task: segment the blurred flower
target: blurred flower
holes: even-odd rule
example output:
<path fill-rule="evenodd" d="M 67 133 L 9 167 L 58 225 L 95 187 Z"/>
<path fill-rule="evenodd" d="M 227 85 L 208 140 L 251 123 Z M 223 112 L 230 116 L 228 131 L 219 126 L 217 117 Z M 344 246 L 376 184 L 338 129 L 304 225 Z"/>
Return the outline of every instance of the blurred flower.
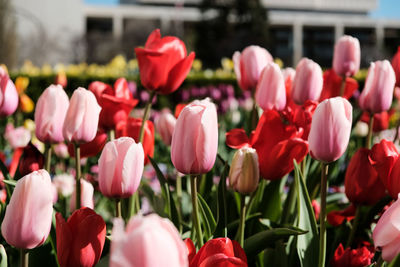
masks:
<path fill-rule="evenodd" d="M 72 175 L 67 173 L 65 173 L 61 174 L 55 175 L 52 181 L 52 182 L 56 188 L 59 195 L 61 195 L 64 197 L 70 196 L 73 193 L 75 185 L 75 179 Z"/>
<path fill-rule="evenodd" d="M 22 126 L 15 128 L 12 124 L 8 123 L 5 130 L 4 138 L 7 140 L 11 147 L 15 149 L 21 147 L 25 147 L 29 142 L 31 138 L 31 134 L 29 130 Z"/>
<path fill-rule="evenodd" d="M 372 245 L 367 242 L 367 244 L 361 244 L 358 248 L 354 249 L 348 246 L 345 250 L 341 242 L 335 251 L 333 258 L 331 261 L 331 267 L 360 267 L 369 266 L 372 262 L 374 255 L 374 250 Z"/>

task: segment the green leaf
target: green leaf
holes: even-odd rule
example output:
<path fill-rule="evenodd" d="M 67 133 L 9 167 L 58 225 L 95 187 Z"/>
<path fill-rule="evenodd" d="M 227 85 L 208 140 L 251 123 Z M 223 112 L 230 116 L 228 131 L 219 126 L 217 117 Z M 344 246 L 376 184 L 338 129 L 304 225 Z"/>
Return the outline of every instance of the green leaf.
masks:
<path fill-rule="evenodd" d="M 220 181 L 219 181 L 217 193 L 218 193 L 217 202 L 217 224 L 215 232 L 216 236 L 222 236 L 227 237 L 227 219 L 226 190 L 226 178 L 228 174 L 229 170 L 229 166 L 225 161 L 223 170 L 220 176 Z"/>
<path fill-rule="evenodd" d="M 295 180 L 297 195 L 298 227 L 307 231 L 309 233 L 297 237 L 297 250 L 301 265 L 302 266 L 314 266 L 318 262 L 319 242 L 319 237 L 314 213 L 306 186 L 303 178 L 301 177 L 301 173 L 298 165 L 294 159 Z"/>
<path fill-rule="evenodd" d="M 400 266 L 400 254 L 398 254 L 388 265 L 388 267 L 396 267 Z"/>
<path fill-rule="evenodd" d="M 17 181 L 13 180 L 3 180 L 4 183 L 9 185 L 13 187 L 15 187 L 17 183 Z"/>
<path fill-rule="evenodd" d="M 244 249 L 248 258 L 252 258 L 267 248 L 272 248 L 275 246 L 275 242 L 281 239 L 285 239 L 292 235 L 301 235 L 306 233 L 306 231 L 302 231 L 285 228 L 276 228 L 269 230 L 263 231 L 251 236 L 244 241 Z"/>
<path fill-rule="evenodd" d="M 7 267 L 7 255 L 3 245 L 0 244 L 0 258 L 1 256 L 0 263 L 0 267 Z"/>
<path fill-rule="evenodd" d="M 204 225 L 204 229 L 206 229 L 206 239 L 209 239 L 212 235 L 217 225 L 211 210 L 204 199 L 203 198 L 200 194 L 197 194 L 198 204 L 200 209 L 201 215 L 203 219 L 202 221 Z"/>
<path fill-rule="evenodd" d="M 282 209 L 281 196 L 283 189 L 287 179 L 287 175 L 283 178 L 278 180 L 272 181 L 265 187 L 262 200 L 262 204 L 260 210 L 263 214 L 263 218 L 266 218 L 276 222 L 279 220 L 282 214 Z"/>

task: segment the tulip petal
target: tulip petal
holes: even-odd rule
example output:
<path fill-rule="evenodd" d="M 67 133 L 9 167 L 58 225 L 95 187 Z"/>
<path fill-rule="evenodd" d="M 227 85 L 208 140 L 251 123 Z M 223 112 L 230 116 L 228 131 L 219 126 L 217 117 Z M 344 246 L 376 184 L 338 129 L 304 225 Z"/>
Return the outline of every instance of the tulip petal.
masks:
<path fill-rule="evenodd" d="M 72 240 L 73 235 L 69 227 L 69 226 L 60 213 L 56 213 L 56 229 L 57 253 L 57 257 L 59 262 L 61 266 L 68 266 L 68 261 L 70 257 L 70 252 Z"/>
<path fill-rule="evenodd" d="M 228 146 L 235 149 L 239 149 L 241 148 L 249 145 L 249 139 L 244 129 L 235 128 L 237 129 L 233 129 L 226 133 L 226 142 L 227 146 Z"/>
<path fill-rule="evenodd" d="M 190 70 L 194 59 L 195 57 L 195 53 L 191 52 L 188 56 L 176 64 L 171 70 L 168 75 L 168 79 L 166 85 L 164 86 L 160 89 L 160 93 L 164 94 L 168 94 L 177 90 L 182 83 L 184 81 Z"/>

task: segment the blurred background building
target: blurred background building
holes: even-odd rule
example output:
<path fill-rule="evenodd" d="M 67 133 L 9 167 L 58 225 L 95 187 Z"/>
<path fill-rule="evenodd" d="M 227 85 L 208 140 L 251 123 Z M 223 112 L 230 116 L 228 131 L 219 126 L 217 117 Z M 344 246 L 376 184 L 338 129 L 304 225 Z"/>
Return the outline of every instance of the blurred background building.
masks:
<path fill-rule="evenodd" d="M 129 58 L 134 57 L 133 47 L 143 45 L 149 33 L 156 28 L 160 28 L 163 35 L 174 35 L 183 39 L 190 50 L 194 50 L 206 66 L 216 66 L 222 57 L 231 57 L 234 51 L 243 49 L 247 45 L 256 44 L 266 47 L 274 57 L 278 57 L 287 65 L 295 65 L 302 56 L 312 58 L 324 67 L 331 66 L 334 41 L 345 33 L 357 37 L 361 42 L 363 67 L 372 60 L 390 57 L 395 51 L 400 43 L 400 19 L 371 16 L 383 0 L 203 0 L 38 0 L 0 0 L 0 62 L 5 62 L 13 66 L 18 66 L 28 59 L 39 65 L 44 64 L 88 62 L 105 63 L 119 53 Z"/>

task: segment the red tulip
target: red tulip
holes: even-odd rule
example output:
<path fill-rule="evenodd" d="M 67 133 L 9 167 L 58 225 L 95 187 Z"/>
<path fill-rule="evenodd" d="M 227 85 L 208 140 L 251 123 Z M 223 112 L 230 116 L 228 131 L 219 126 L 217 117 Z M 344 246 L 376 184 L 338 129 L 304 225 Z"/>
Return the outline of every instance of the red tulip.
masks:
<path fill-rule="evenodd" d="M 107 141 L 107 134 L 101 130 L 99 130 L 96 135 L 96 136 L 91 142 L 82 144 L 80 146 L 80 157 L 82 158 L 93 157 L 100 153 L 104 147 Z M 68 153 L 69 153 L 71 157 L 75 157 L 74 145 L 69 143 L 68 148 Z"/>
<path fill-rule="evenodd" d="M 327 216 L 327 220 L 329 223 L 330 224 L 335 227 L 341 225 L 346 219 L 346 221 L 350 221 L 354 219 L 355 215 L 356 209 L 354 205 L 351 205 L 346 208 L 347 209 L 341 210 L 337 210 L 329 212 Z"/>
<path fill-rule="evenodd" d="M 250 139 L 247 136 L 243 130 L 239 129 L 234 129 L 226 134 L 227 145 L 233 148 L 239 148 L 245 146 L 250 146 L 256 149 L 258 155 L 260 171 L 261 176 L 265 179 L 270 180 L 279 179 L 294 169 L 293 158 L 298 162 L 302 161 L 308 152 L 308 143 L 302 138 L 303 130 L 297 128 L 293 121 L 283 120 L 281 114 L 274 110 L 264 112 L 258 123 L 257 127 Z"/>
<path fill-rule="evenodd" d="M 163 94 L 168 94 L 173 92 L 178 89 L 190 71 L 195 55 L 193 51 L 187 56 L 186 46 L 178 37 L 168 36 L 161 38 L 160 30 L 156 29 L 149 35 L 144 48 L 135 47 L 135 51 L 138 61 L 141 82 L 146 89 Z"/>
<path fill-rule="evenodd" d="M 362 245 L 356 249 L 352 249 L 351 247 L 344 248 L 341 242 L 338 247 L 335 251 L 333 259 L 331 261 L 331 267 L 362 267 L 370 265 L 374 256 L 374 248 L 365 244 Z"/>
<path fill-rule="evenodd" d="M 189 261 L 190 259 L 189 267 L 247 267 L 247 259 L 246 255 L 244 251 L 239 244 L 239 243 L 233 240 L 232 241 L 228 238 L 216 238 L 211 240 L 204 244 L 204 245 L 191 260 L 191 256 L 189 253 Z M 195 251 L 193 243 L 189 238 L 190 241 L 184 241 L 188 247 L 188 251 Z"/>
<path fill-rule="evenodd" d="M 379 177 L 385 186 L 391 196 L 395 199 L 400 191 L 400 181 L 398 178 L 400 174 L 400 165 L 399 154 L 395 146 L 391 141 L 383 140 L 379 143 L 374 145 L 371 150 L 370 157 L 369 157 L 372 165 L 378 173 Z"/>
<path fill-rule="evenodd" d="M 89 86 L 89 90 L 94 93 L 98 102 L 102 108 L 100 115 L 99 122 L 99 126 L 106 130 L 114 129 L 118 122 L 127 119 L 131 110 L 135 107 L 139 100 L 134 99 L 128 87 L 128 84 L 125 78 L 119 78 L 115 83 L 113 88 L 110 86 L 101 82 L 92 82 Z"/>
<path fill-rule="evenodd" d="M 36 171 L 43 168 L 44 162 L 44 157 L 42 153 L 31 143 L 30 143 L 23 149 L 23 153 L 19 161 L 19 171 L 21 176 L 24 176 L 34 171 Z"/>
<path fill-rule="evenodd" d="M 142 119 L 136 118 L 131 117 L 124 121 L 119 122 L 116 127 L 116 139 L 123 136 L 127 136 L 133 138 L 138 143 L 139 139 L 140 128 L 142 124 Z M 144 163 L 145 165 L 149 163 L 148 156 L 153 157 L 154 151 L 154 126 L 151 121 L 147 120 L 145 124 L 144 134 L 143 141 L 143 146 L 145 157 Z"/>
<path fill-rule="evenodd" d="M 75 211 L 66 222 L 60 213 L 56 213 L 56 226 L 57 248 L 57 256 L 61 267 L 73 266 L 92 267 L 99 261 L 104 246 L 106 231 L 106 226 L 104 221 L 100 215 L 96 214 L 96 212 L 89 208 L 82 208 Z"/>
<path fill-rule="evenodd" d="M 394 70 L 396 78 L 396 86 L 400 86 L 400 47 L 399 45 L 396 53 L 393 57 L 391 63 L 392 66 Z"/>
<path fill-rule="evenodd" d="M 342 84 L 342 77 L 341 77 L 335 73 L 333 69 L 329 69 L 324 72 L 323 77 L 323 87 L 319 101 L 322 101 L 326 99 L 338 96 L 340 96 L 340 92 Z M 352 78 L 346 77 L 346 81 L 343 98 L 350 99 L 358 88 L 358 84 L 356 80 Z"/>
<path fill-rule="evenodd" d="M 373 205 L 377 203 L 381 198 L 385 196 L 385 188 L 381 180 L 379 179 L 378 174 L 375 169 L 370 163 L 369 158 L 370 150 L 365 148 L 361 148 L 354 154 L 349 163 L 348 167 L 346 171 L 345 180 L 345 191 L 346 195 L 350 201 L 354 204 L 363 205 Z"/>

